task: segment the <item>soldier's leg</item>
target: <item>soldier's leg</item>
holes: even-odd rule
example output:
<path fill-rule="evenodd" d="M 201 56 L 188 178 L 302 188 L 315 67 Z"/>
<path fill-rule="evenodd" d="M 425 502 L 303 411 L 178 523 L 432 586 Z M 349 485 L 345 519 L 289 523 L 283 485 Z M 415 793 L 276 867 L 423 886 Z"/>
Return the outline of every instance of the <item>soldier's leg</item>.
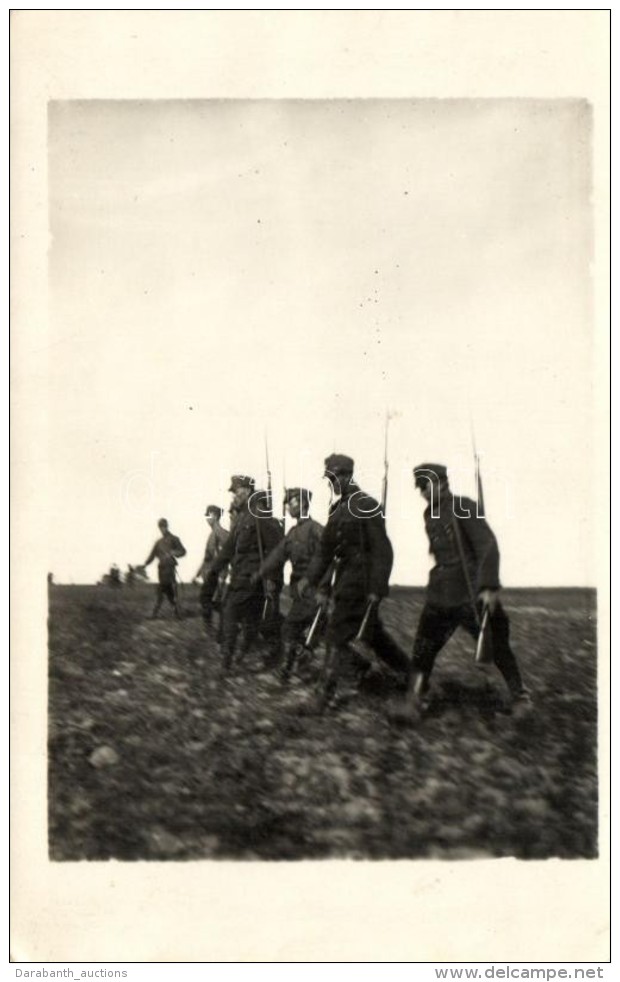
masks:
<path fill-rule="evenodd" d="M 494 662 L 505 681 L 513 700 L 517 700 L 524 696 L 525 692 L 519 667 L 509 642 L 510 628 L 508 617 L 499 601 L 489 619 L 489 628 Z M 471 606 L 463 609 L 461 624 L 477 640 L 480 630 L 478 619 L 474 615 L 473 610 Z"/>
<path fill-rule="evenodd" d="M 151 615 L 150 614 L 151 618 L 157 618 L 163 599 L 162 583 L 157 583 L 155 602 Z"/>
<path fill-rule="evenodd" d="M 325 635 L 325 654 L 323 666 L 317 683 L 316 694 L 319 711 L 323 711 L 336 694 L 339 685 L 347 671 L 352 672 L 354 655 L 348 647 L 349 642 L 354 638 L 363 617 L 364 610 L 363 599 L 346 597 L 335 598 L 334 607 L 330 615 Z"/>
<path fill-rule="evenodd" d="M 177 583 L 174 579 L 169 585 L 169 599 L 174 611 L 176 617 L 180 618 L 181 616 L 179 600 L 179 592 Z"/>
<path fill-rule="evenodd" d="M 199 594 L 199 602 L 203 623 L 206 628 L 210 626 L 212 611 L 210 599 L 210 594 L 207 581 L 205 579 L 201 586 Z"/>
<path fill-rule="evenodd" d="M 386 630 L 377 612 L 376 614 L 369 642 L 379 658 L 395 673 L 405 681 L 409 678 L 410 664 L 409 659 L 405 653 Z"/>
<path fill-rule="evenodd" d="M 316 687 L 316 703 L 318 711 L 323 712 L 327 707 L 336 694 L 341 676 L 343 664 L 347 659 L 347 648 L 327 641 L 325 649 L 325 655 L 320 675 Z"/>
<path fill-rule="evenodd" d="M 223 659 L 222 667 L 224 672 L 230 671 L 233 662 L 239 629 L 239 614 L 238 607 L 234 600 L 234 596 L 230 594 L 222 612 L 221 648 Z"/>
<path fill-rule="evenodd" d="M 207 628 L 211 625 L 213 609 L 213 599 L 218 583 L 218 576 L 214 573 L 208 573 L 204 580 L 200 590 L 199 599 L 204 626 Z"/>
<path fill-rule="evenodd" d="M 305 633 L 309 626 L 307 621 L 291 618 L 290 614 L 284 621 L 282 627 L 282 637 L 283 653 L 282 664 L 279 673 L 280 679 L 284 682 L 288 682 L 293 672 L 297 659 L 303 648 Z"/>
<path fill-rule="evenodd" d="M 264 600 L 261 610 L 260 633 L 266 645 L 268 653 L 266 668 L 279 668 L 283 660 L 282 627 L 282 619 L 279 608 L 279 596 L 271 597 L 265 608 Z"/>
<path fill-rule="evenodd" d="M 172 607 L 175 608 L 176 604 L 174 592 L 174 582 L 166 571 L 160 573 L 159 586 L 159 604 L 161 604 L 164 598 L 165 598 Z"/>
<path fill-rule="evenodd" d="M 413 656 L 410 666 L 410 671 L 408 691 L 410 696 L 415 697 L 423 696 L 428 690 L 433 667 L 437 656 L 454 632 L 458 623 L 458 609 L 441 608 L 427 603 L 422 610 L 416 633 L 413 649 Z"/>
<path fill-rule="evenodd" d="M 247 597 L 240 608 L 240 617 L 242 634 L 242 638 L 239 656 L 239 664 L 243 661 L 251 649 L 255 647 L 258 639 L 262 614 L 263 599 L 260 593 L 256 593 Z"/>

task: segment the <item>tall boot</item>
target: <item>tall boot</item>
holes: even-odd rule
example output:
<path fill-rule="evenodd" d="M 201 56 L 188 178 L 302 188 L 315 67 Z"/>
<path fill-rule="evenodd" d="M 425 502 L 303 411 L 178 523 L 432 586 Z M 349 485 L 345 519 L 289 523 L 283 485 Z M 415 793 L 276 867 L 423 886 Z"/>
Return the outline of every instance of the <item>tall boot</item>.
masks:
<path fill-rule="evenodd" d="M 326 710 L 329 704 L 334 698 L 336 694 L 338 685 L 338 674 L 341 657 L 341 653 L 337 647 L 330 645 L 326 649 L 325 658 L 322 671 L 316 687 L 315 696 L 315 706 L 317 712 L 322 713 Z"/>
<path fill-rule="evenodd" d="M 284 651 L 281 643 L 279 639 L 272 639 L 267 644 L 267 655 L 264 662 L 263 671 L 273 671 L 278 672 L 282 666 L 284 658 Z"/>
<path fill-rule="evenodd" d="M 299 644 L 289 643 L 285 645 L 282 663 L 279 673 L 280 680 L 284 683 L 288 682 L 292 673 L 299 650 L 300 646 Z"/>
<path fill-rule="evenodd" d="M 394 723 L 415 725 L 420 722 L 426 706 L 426 698 L 429 686 L 429 674 L 416 668 L 412 668 L 409 679 L 408 687 L 404 696 L 398 699 L 390 708 L 389 715 Z"/>

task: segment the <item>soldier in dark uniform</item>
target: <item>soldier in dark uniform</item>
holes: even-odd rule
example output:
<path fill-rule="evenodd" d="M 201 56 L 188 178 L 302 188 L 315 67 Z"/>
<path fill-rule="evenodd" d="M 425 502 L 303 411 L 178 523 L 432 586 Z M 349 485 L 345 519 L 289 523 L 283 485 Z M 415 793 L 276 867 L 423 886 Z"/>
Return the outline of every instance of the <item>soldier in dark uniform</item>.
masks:
<path fill-rule="evenodd" d="M 524 688 L 519 668 L 509 643 L 509 620 L 498 598 L 500 557 L 496 537 L 483 517 L 478 517 L 476 501 L 452 495 L 445 466 L 433 463 L 420 465 L 413 470 L 415 484 L 427 502 L 424 519 L 430 550 L 436 562 L 430 573 L 426 598 L 416 633 L 406 705 L 414 718 L 423 707 L 434 663 L 439 652 L 460 625 L 477 640 L 484 607 L 488 608 L 488 631 L 493 660 L 501 673 L 512 696 L 514 710 L 518 714 L 529 706 L 529 696 Z"/>
<path fill-rule="evenodd" d="M 163 518 L 158 521 L 161 536 L 154 545 L 144 565 L 146 568 L 153 560 L 158 559 L 158 585 L 155 605 L 151 615 L 152 619 L 157 617 L 164 595 L 168 599 L 173 608 L 176 618 L 180 617 L 177 597 L 176 578 L 177 559 L 185 555 L 186 551 L 179 538 L 170 532 L 167 520 Z"/>
<path fill-rule="evenodd" d="M 212 563 L 218 555 L 228 538 L 230 533 L 220 525 L 220 520 L 223 510 L 216 505 L 208 505 L 205 512 L 205 516 L 210 527 L 211 531 L 207 541 L 203 561 L 194 579 L 202 578 L 202 585 L 199 597 L 203 620 L 206 629 L 210 629 L 213 609 L 219 604 L 215 594 L 221 594 L 226 576 L 226 568 L 218 574 L 212 571 Z"/>
<path fill-rule="evenodd" d="M 269 579 L 276 575 L 280 578 L 283 567 L 288 560 L 292 566 L 290 589 L 293 602 L 282 626 L 283 658 L 280 674 L 283 681 L 287 681 L 293 669 L 296 657 L 303 646 L 305 635 L 314 618 L 317 603 L 312 592 L 308 588 L 302 596 L 299 591 L 299 586 L 320 546 L 323 526 L 310 517 L 309 510 L 312 492 L 304 488 L 286 488 L 284 502 L 291 517 L 297 521 L 284 538 L 268 556 L 259 570 L 258 578 Z"/>
<path fill-rule="evenodd" d="M 319 587 L 331 570 L 335 570 L 332 598 L 333 607 L 326 630 L 326 670 L 319 688 L 318 704 L 320 709 L 325 708 L 335 693 L 339 676 L 352 661 L 348 646 L 356 637 L 367 615 L 364 640 L 403 683 L 410 672 L 408 658 L 386 631 L 379 616 L 379 604 L 389 591 L 389 579 L 393 563 L 393 552 L 379 504 L 360 489 L 353 479 L 354 460 L 345 455 L 333 454 L 325 460 L 325 476 L 329 478 L 338 500 L 331 507 L 328 521 L 322 536 L 320 549 L 309 566 L 306 579 L 313 587 Z M 326 604 L 325 591 L 319 588 L 318 601 Z"/>
<path fill-rule="evenodd" d="M 262 578 L 265 600 L 259 623 L 259 635 L 266 649 L 265 670 L 279 667 L 282 661 L 282 617 L 280 611 L 280 597 L 283 586 L 283 575 L 281 567 L 267 577 Z M 273 517 L 271 490 L 256 491 L 252 497 L 252 510 L 261 517 L 262 523 L 261 527 L 262 563 L 273 547 L 265 548 L 266 537 L 265 532 L 266 527 L 271 541 L 279 544 L 283 540 L 284 532 L 282 522 Z M 262 577 L 256 572 L 253 577 L 254 585 Z"/>
<path fill-rule="evenodd" d="M 277 620 L 275 615 L 269 615 L 269 608 L 278 592 L 278 580 L 256 581 L 255 576 L 267 554 L 276 546 L 282 537 L 281 527 L 265 507 L 264 493 L 255 492 L 253 478 L 237 475 L 232 477 L 230 489 L 238 515 L 230 535 L 211 567 L 213 573 L 218 574 L 230 563 L 231 576 L 223 614 L 223 668 L 226 673 L 232 666 L 239 632 L 242 631 L 241 657 L 245 656 L 257 639 L 264 613 L 268 624 L 273 621 L 273 634 L 266 630 L 273 660 L 279 660 L 279 633 L 275 627 Z"/>

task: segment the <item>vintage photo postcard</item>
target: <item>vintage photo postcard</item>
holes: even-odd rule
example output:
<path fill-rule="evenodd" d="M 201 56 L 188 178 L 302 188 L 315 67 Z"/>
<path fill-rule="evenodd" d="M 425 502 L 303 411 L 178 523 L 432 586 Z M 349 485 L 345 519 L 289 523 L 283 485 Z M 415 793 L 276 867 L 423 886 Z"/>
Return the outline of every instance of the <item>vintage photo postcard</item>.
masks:
<path fill-rule="evenodd" d="M 145 11 L 16 11 L 12 18 L 13 717 L 13 957 L 15 961 L 599 961 L 608 959 L 609 815 L 608 350 L 608 11 Z"/>

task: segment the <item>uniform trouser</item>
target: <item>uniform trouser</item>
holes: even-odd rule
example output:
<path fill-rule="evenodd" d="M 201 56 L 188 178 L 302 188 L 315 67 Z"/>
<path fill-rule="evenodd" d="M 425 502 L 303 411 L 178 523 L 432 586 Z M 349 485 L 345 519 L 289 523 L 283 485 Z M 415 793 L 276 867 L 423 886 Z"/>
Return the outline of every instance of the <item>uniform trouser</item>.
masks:
<path fill-rule="evenodd" d="M 310 598 L 294 596 L 293 602 L 289 611 L 282 624 L 282 640 L 287 647 L 304 643 L 307 632 L 315 617 L 317 606 L 314 597 Z"/>
<path fill-rule="evenodd" d="M 174 579 L 169 579 L 167 577 L 159 580 L 157 588 L 155 610 L 159 609 L 164 597 L 168 599 L 172 606 L 176 608 L 177 599 L 176 583 Z"/>
<path fill-rule="evenodd" d="M 209 572 L 205 578 L 201 587 L 199 597 L 203 620 L 205 624 L 210 624 L 214 607 L 213 603 L 213 599 L 218 586 L 218 573 Z"/>
<path fill-rule="evenodd" d="M 230 664 L 234 655 L 239 634 L 242 630 L 244 651 L 248 649 L 257 637 L 262 609 L 263 598 L 261 593 L 250 593 L 230 590 L 227 599 L 223 613 L 222 645 L 225 663 Z"/>
<path fill-rule="evenodd" d="M 437 656 L 457 628 L 462 627 L 477 640 L 480 630 L 479 623 L 470 604 L 453 607 L 440 607 L 427 602 L 422 611 L 415 638 L 411 668 L 412 674 L 420 672 L 424 679 L 424 685 L 426 689 Z M 494 612 L 490 615 L 487 629 L 490 633 L 494 662 L 501 673 L 513 697 L 517 696 L 523 692 L 523 683 L 518 665 L 509 643 L 509 620 L 501 604 L 497 603 Z"/>
<path fill-rule="evenodd" d="M 282 638 L 283 642 L 287 647 L 299 645 L 303 645 L 307 633 L 312 622 L 312 618 L 303 621 L 299 620 L 292 621 L 287 618 L 282 622 Z"/>
<path fill-rule="evenodd" d="M 253 593 L 230 590 L 223 613 L 222 645 L 225 663 L 230 664 L 234 655 L 239 634 L 242 633 L 242 654 L 247 653 L 261 634 L 274 657 L 280 653 L 280 618 L 277 598 L 271 599 L 265 610 L 265 598 L 261 590 Z"/>
<path fill-rule="evenodd" d="M 272 658 L 275 660 L 279 659 L 281 652 L 282 619 L 279 607 L 279 593 L 268 599 L 267 604 L 262 597 L 261 616 L 259 622 L 259 634 L 264 641 Z"/>
<path fill-rule="evenodd" d="M 286 678 L 290 675 L 300 654 L 305 646 L 306 637 L 316 615 L 317 607 L 314 600 L 295 598 L 292 606 L 287 616 L 282 623 L 282 642 L 284 658 L 283 671 Z M 315 632 L 312 647 L 317 645 L 323 630 L 323 623 L 321 622 Z"/>
<path fill-rule="evenodd" d="M 327 627 L 325 640 L 327 645 L 340 649 L 346 649 L 347 645 L 356 637 L 366 614 L 368 603 L 365 595 L 354 597 L 336 597 L 335 606 Z M 396 673 L 409 673 L 409 658 L 385 629 L 376 606 L 373 606 L 365 628 L 364 640 L 384 663 Z"/>

